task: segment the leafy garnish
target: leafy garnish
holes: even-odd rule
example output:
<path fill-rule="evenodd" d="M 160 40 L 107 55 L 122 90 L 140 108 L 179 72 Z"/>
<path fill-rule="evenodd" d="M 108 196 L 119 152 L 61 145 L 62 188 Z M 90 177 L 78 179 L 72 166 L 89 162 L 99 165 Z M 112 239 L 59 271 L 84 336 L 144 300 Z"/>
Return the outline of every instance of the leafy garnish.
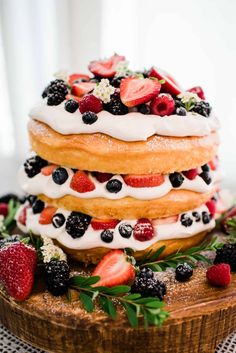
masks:
<path fill-rule="evenodd" d="M 185 251 L 172 254 L 160 260 L 160 256 L 164 251 L 166 247 L 164 246 L 161 247 L 155 252 L 150 251 L 138 264 L 140 268 L 144 267 L 148 267 L 156 272 L 160 271 L 164 271 L 168 267 L 176 268 L 176 267 L 180 261 L 184 261 L 189 262 L 194 265 L 196 262 L 200 261 L 204 262 L 209 263 L 211 262 L 208 257 L 201 253 L 207 251 L 215 251 L 223 246 L 223 244 L 217 241 L 217 237 L 213 237 L 210 241 L 204 242 L 198 246 L 190 248 Z"/>
<path fill-rule="evenodd" d="M 236 242 L 236 217 L 233 217 L 231 218 L 226 221 L 228 237 L 227 236 L 227 241 L 232 244 L 235 244 Z"/>
<path fill-rule="evenodd" d="M 20 202 L 12 198 L 8 203 L 8 215 L 4 218 L 3 222 L 3 226 L 0 230 L 0 237 L 8 237 L 10 233 L 14 228 L 16 224 L 15 217 L 17 211 L 20 206 Z"/>
<path fill-rule="evenodd" d="M 139 323 L 139 318 L 143 318 L 144 325 L 146 328 L 150 325 L 161 326 L 170 314 L 167 311 L 163 309 L 164 303 L 157 298 L 154 297 L 144 298 L 139 294 L 130 294 L 131 287 L 125 285 L 115 286 L 111 288 L 102 286 L 95 287 L 91 286 L 98 282 L 100 278 L 99 276 L 85 277 L 79 276 L 75 276 L 70 279 L 70 288 L 79 291 L 79 299 L 81 302 L 84 309 L 88 312 L 92 312 L 95 307 L 95 300 L 103 311 L 114 320 L 117 318 L 117 303 L 121 304 L 125 310 L 128 319 L 132 327 L 137 327 Z M 69 300 L 71 297 L 69 294 Z"/>

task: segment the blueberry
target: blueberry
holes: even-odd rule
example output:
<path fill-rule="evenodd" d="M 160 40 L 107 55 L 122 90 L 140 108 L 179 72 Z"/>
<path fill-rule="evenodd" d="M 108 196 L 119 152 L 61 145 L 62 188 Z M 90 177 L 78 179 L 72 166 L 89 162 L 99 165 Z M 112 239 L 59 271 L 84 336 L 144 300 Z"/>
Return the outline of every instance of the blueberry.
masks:
<path fill-rule="evenodd" d="M 79 106 L 78 102 L 72 99 L 70 99 L 66 101 L 65 106 L 65 110 L 71 113 L 73 113 L 77 110 Z"/>
<path fill-rule="evenodd" d="M 201 217 L 199 213 L 195 211 L 193 212 L 192 213 L 193 218 L 194 217 L 196 222 L 199 222 L 201 219 Z"/>
<path fill-rule="evenodd" d="M 61 213 L 57 213 L 53 216 L 52 221 L 52 223 L 55 228 L 59 228 L 63 226 L 65 222 L 65 218 L 63 214 Z"/>
<path fill-rule="evenodd" d="M 207 172 L 211 171 L 210 170 L 210 168 L 208 164 L 204 164 L 206 165 L 201 166 L 202 171 Z"/>
<path fill-rule="evenodd" d="M 112 179 L 108 181 L 106 185 L 106 188 L 109 192 L 114 193 L 118 193 L 122 188 L 122 182 L 116 179 Z"/>
<path fill-rule="evenodd" d="M 192 225 L 193 221 L 185 212 L 183 215 L 182 213 L 180 220 L 182 225 L 186 227 L 190 227 Z"/>
<path fill-rule="evenodd" d="M 118 229 L 120 234 L 123 238 L 130 238 L 132 234 L 133 229 L 131 225 L 130 224 L 122 223 L 119 227 Z"/>
<path fill-rule="evenodd" d="M 204 211 L 203 213 L 202 211 L 202 218 L 203 224 L 207 224 L 210 223 L 212 217 L 209 213 Z"/>
<path fill-rule="evenodd" d="M 34 214 L 37 214 L 42 212 L 43 210 L 45 205 L 44 202 L 38 199 L 35 201 L 34 202 L 32 206 L 32 210 Z"/>
<path fill-rule="evenodd" d="M 181 186 L 184 180 L 184 178 L 180 173 L 176 172 L 169 174 L 169 179 L 173 187 L 176 188 Z"/>
<path fill-rule="evenodd" d="M 179 107 L 177 108 L 176 109 L 176 114 L 180 116 L 186 116 L 187 114 L 187 112 L 185 108 L 183 107 Z"/>
<path fill-rule="evenodd" d="M 72 238 L 79 238 L 83 236 L 87 229 L 90 223 L 91 219 L 91 217 L 82 213 L 78 212 L 72 212 L 68 218 L 67 217 L 66 226 L 66 230 L 69 235 L 71 235 Z"/>
<path fill-rule="evenodd" d="M 88 112 L 83 113 L 82 118 L 83 122 L 86 124 L 90 125 L 96 122 L 98 118 L 98 116 L 93 112 L 88 111 Z"/>
<path fill-rule="evenodd" d="M 111 243 L 113 240 L 113 232 L 109 230 L 104 230 L 101 234 L 101 239 L 106 243 Z"/>
<path fill-rule="evenodd" d="M 120 86 L 121 80 L 125 77 L 123 76 L 117 76 L 119 77 L 114 77 L 111 82 L 111 85 L 116 88 L 119 88 Z"/>
<path fill-rule="evenodd" d="M 52 174 L 52 178 L 55 183 L 59 185 L 61 185 L 66 182 L 66 181 L 68 178 L 68 173 L 66 169 L 61 167 L 60 167 L 56 169 L 55 169 Z"/>
<path fill-rule="evenodd" d="M 212 180 L 208 172 L 204 171 L 198 175 L 204 180 L 207 185 L 209 185 L 212 181 Z"/>
<path fill-rule="evenodd" d="M 150 114 L 150 112 L 151 110 L 149 105 L 145 104 L 142 104 L 138 106 L 138 110 L 140 113 L 145 115 Z"/>

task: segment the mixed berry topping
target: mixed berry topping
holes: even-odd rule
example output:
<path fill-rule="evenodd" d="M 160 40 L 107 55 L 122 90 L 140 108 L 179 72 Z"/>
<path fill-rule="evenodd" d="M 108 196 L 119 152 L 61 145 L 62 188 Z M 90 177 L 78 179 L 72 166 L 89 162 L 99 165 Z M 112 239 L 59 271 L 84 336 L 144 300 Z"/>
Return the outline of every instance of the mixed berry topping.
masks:
<path fill-rule="evenodd" d="M 175 102 L 171 95 L 162 93 L 163 94 L 161 94 L 153 99 L 150 105 L 151 113 L 156 115 L 163 116 L 167 116 L 173 114 L 173 113 L 175 109 Z"/>
<path fill-rule="evenodd" d="M 137 223 L 135 224 L 134 228 L 133 235 L 136 240 L 142 241 L 146 241 L 151 240 L 154 236 L 154 229 L 150 220 L 146 219 L 142 218 L 144 219 L 139 219 Z"/>
<path fill-rule="evenodd" d="M 92 94 L 88 95 L 86 95 L 80 100 L 79 109 L 82 114 L 86 112 L 92 112 L 97 114 L 98 113 L 101 111 L 102 111 L 103 107 L 102 101 L 94 95 Z"/>
<path fill-rule="evenodd" d="M 109 112 L 113 114 L 114 115 L 124 115 L 128 113 L 129 111 L 127 106 L 123 104 L 121 100 L 118 92 L 112 95 L 110 99 L 110 102 L 104 105 L 104 109 Z"/>
<path fill-rule="evenodd" d="M 158 297 L 162 301 L 166 293 L 166 287 L 165 283 L 155 279 L 154 274 L 152 270 L 148 268 L 145 268 L 140 271 L 138 277 L 136 277 L 134 282 L 131 288 L 131 292 L 136 293 L 140 293 L 142 296 L 147 297 L 151 296 L 152 297 Z"/>
<path fill-rule="evenodd" d="M 45 98 L 47 97 L 47 104 L 50 105 L 58 105 L 64 101 L 67 94 L 68 94 L 68 90 L 67 86 L 63 80 L 61 80 L 57 79 L 57 80 L 52 81 L 45 89 L 43 92 L 42 97 Z"/>
<path fill-rule="evenodd" d="M 40 157 L 38 156 L 34 156 L 30 158 L 26 160 L 26 161 L 24 164 L 24 169 L 26 173 L 29 178 L 33 178 L 35 175 L 39 174 L 42 168 L 46 166 L 47 166 L 48 162 Z"/>
<path fill-rule="evenodd" d="M 67 217 L 66 226 L 66 230 L 69 235 L 74 239 L 79 238 L 84 235 L 90 223 L 91 219 L 91 217 L 82 213 L 78 212 L 72 212 L 68 218 Z"/>
<path fill-rule="evenodd" d="M 193 274 L 193 270 L 191 266 L 187 263 L 180 263 L 182 264 L 178 264 L 175 271 L 175 277 L 177 281 L 184 282 L 188 280 Z"/>
<path fill-rule="evenodd" d="M 80 193 L 83 193 L 92 191 L 95 189 L 95 185 L 85 172 L 81 171 L 76 171 L 74 174 L 70 183 L 70 187 L 74 190 Z"/>

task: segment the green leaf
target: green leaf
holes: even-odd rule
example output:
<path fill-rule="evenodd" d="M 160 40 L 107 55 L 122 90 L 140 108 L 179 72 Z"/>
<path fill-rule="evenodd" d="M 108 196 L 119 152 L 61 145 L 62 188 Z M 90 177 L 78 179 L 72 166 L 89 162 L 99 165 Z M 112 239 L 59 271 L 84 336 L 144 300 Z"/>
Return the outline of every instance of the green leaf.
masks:
<path fill-rule="evenodd" d="M 141 294 L 135 293 L 134 294 L 130 294 L 124 297 L 124 299 L 129 300 L 133 300 L 131 301 L 141 298 Z"/>
<path fill-rule="evenodd" d="M 164 244 L 162 247 L 161 247 L 155 252 L 154 253 L 150 258 L 150 262 L 157 260 L 161 254 L 162 254 L 166 247 Z"/>
<path fill-rule="evenodd" d="M 124 307 L 126 311 L 127 317 L 132 327 L 137 327 L 138 325 L 138 319 L 136 315 L 136 312 L 133 306 L 129 304 L 124 302 L 124 303 L 121 304 L 124 306 Z"/>
<path fill-rule="evenodd" d="M 100 305 L 104 312 L 105 312 L 114 320 L 116 317 L 116 309 L 114 305 L 110 299 L 106 297 L 101 296 L 99 299 L 99 301 Z"/>
<path fill-rule="evenodd" d="M 90 286 L 96 283 L 100 280 L 100 277 L 98 276 L 87 277 L 79 276 L 75 276 L 70 278 L 70 283 L 71 285 L 83 287 Z"/>
<path fill-rule="evenodd" d="M 124 294 L 130 292 L 130 286 L 122 285 L 118 286 L 116 286 L 111 288 L 105 287 L 98 287 L 100 292 L 102 292 L 110 295 L 113 296 L 121 294 Z"/>
<path fill-rule="evenodd" d="M 91 297 L 83 292 L 80 292 L 79 296 L 82 304 L 84 308 L 87 312 L 92 312 L 94 309 L 94 305 L 92 300 Z"/>

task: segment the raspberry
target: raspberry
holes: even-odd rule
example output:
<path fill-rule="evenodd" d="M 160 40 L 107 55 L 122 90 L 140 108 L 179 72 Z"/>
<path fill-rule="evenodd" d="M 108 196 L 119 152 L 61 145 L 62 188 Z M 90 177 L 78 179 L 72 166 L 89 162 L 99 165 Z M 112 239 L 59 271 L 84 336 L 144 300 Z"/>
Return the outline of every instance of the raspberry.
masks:
<path fill-rule="evenodd" d="M 175 102 L 171 95 L 169 94 L 160 94 L 160 95 L 154 98 L 150 105 L 152 115 L 153 114 L 155 114 L 161 116 L 166 116 L 170 115 L 174 112 L 175 106 Z"/>
<path fill-rule="evenodd" d="M 207 271 L 206 276 L 210 284 L 216 286 L 227 286 L 230 284 L 231 280 L 230 265 L 228 264 L 222 263 L 211 266 Z"/>
<path fill-rule="evenodd" d="M 82 114 L 89 111 L 97 114 L 98 113 L 103 110 L 103 105 L 100 99 L 99 99 L 92 94 L 88 95 L 85 95 L 81 100 L 79 105 L 79 109 Z"/>
<path fill-rule="evenodd" d="M 191 180 L 195 179 L 198 174 L 198 170 L 196 167 L 195 169 L 191 169 L 187 171 L 183 171 L 183 173 L 182 171 L 183 175 L 187 177 L 187 179 Z"/>
<path fill-rule="evenodd" d="M 154 236 L 154 231 L 153 227 L 151 223 L 148 219 L 142 218 L 144 219 L 139 219 L 135 226 L 134 225 L 134 230 L 133 235 L 136 240 L 143 241 L 147 241 L 153 238 Z"/>
<path fill-rule="evenodd" d="M 98 172 L 94 172 L 93 174 L 97 180 L 101 183 L 103 183 L 111 179 L 113 175 L 110 173 L 104 173 Z"/>

